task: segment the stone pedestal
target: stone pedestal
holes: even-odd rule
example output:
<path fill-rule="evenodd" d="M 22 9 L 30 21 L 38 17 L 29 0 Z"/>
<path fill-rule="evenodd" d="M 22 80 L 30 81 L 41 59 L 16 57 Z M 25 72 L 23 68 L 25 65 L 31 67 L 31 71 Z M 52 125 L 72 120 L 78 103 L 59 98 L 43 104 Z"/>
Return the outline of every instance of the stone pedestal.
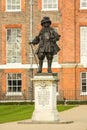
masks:
<path fill-rule="evenodd" d="M 40 74 L 35 75 L 33 79 L 32 78 L 33 82 L 33 83 L 35 91 L 35 109 L 33 113 L 32 120 L 33 121 L 47 122 L 51 122 L 58 121 L 59 119 L 58 115 L 58 111 L 56 109 L 56 89 L 58 86 L 58 79 L 57 74 L 53 73 L 55 74 L 42 73 Z"/>

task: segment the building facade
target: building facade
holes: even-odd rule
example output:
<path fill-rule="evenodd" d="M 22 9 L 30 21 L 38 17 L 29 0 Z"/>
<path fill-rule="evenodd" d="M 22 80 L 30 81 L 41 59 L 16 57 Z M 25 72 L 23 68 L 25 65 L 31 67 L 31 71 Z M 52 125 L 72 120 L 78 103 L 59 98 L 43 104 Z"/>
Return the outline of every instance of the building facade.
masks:
<path fill-rule="evenodd" d="M 59 82 L 58 85 L 57 91 L 58 99 L 62 99 L 61 100 L 65 98 L 71 100 L 87 100 L 87 46 L 86 41 L 87 43 L 87 1 L 85 0 L 30 0 L 0 0 L 0 100 L 23 100 L 32 100 L 33 98 L 33 94 L 34 90 L 32 81 L 31 79 L 35 74 L 37 70 L 37 65 L 33 55 L 31 46 L 28 44 L 38 33 L 41 28 L 41 24 L 40 23 L 41 19 L 45 16 L 49 16 L 52 22 L 52 27 L 61 35 L 61 39 L 58 43 L 61 50 L 60 51 L 54 58 L 52 65 L 52 69 L 53 73 L 58 73 Z M 43 72 L 46 72 L 47 68 L 47 64 L 45 59 L 43 67 Z M 36 50 L 37 46 L 36 46 L 32 49 Z"/>

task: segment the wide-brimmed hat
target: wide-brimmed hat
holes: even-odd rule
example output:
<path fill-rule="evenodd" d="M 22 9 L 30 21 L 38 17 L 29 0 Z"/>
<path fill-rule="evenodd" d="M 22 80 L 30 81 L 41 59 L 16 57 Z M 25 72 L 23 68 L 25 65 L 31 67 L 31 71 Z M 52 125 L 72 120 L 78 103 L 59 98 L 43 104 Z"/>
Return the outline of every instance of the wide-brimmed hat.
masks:
<path fill-rule="evenodd" d="M 45 18 L 44 16 L 42 20 L 41 21 L 41 25 L 43 25 L 43 23 L 49 22 L 51 25 L 51 21 L 50 18 L 45 16 Z"/>

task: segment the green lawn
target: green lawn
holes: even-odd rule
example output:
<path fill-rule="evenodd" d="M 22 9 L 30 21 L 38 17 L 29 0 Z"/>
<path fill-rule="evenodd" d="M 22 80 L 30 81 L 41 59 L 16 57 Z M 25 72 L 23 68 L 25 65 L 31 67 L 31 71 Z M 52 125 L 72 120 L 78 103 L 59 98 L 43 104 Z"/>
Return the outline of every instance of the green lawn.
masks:
<path fill-rule="evenodd" d="M 32 115 L 34 109 L 34 105 L 0 105 L 0 123 L 4 123 L 8 122 L 17 121 L 28 119 L 29 119 L 33 116 Z M 62 105 L 58 105 L 57 108 L 59 112 L 69 109 L 73 108 L 75 106 L 69 105 L 65 105 L 67 106 Z"/>
<path fill-rule="evenodd" d="M 58 105 L 57 108 L 58 111 L 61 112 L 72 108 L 76 106 L 74 105 Z"/>

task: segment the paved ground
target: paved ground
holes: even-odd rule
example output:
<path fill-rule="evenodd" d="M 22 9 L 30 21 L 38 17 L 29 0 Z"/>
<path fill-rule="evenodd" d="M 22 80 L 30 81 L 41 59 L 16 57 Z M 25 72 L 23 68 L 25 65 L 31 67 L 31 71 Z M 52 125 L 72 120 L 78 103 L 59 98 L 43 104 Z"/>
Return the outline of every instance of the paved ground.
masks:
<path fill-rule="evenodd" d="M 72 121 L 74 122 L 72 123 L 65 123 L 61 124 L 63 123 L 53 124 L 34 124 L 28 123 L 30 120 L 25 121 L 25 123 L 23 122 L 20 123 L 16 122 L 10 123 L 0 124 L 0 130 L 87 130 L 87 105 L 81 105 L 83 106 L 79 106 L 69 110 L 59 113 L 59 117 L 61 122 Z"/>

